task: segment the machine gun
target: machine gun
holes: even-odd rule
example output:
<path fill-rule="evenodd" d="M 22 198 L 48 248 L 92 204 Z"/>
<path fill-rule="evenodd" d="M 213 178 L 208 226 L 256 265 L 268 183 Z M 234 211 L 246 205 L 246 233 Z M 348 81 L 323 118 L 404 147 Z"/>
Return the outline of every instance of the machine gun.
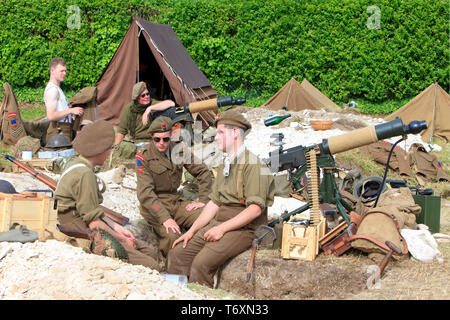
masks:
<path fill-rule="evenodd" d="M 173 121 L 173 125 L 174 124 L 180 123 L 183 127 L 190 135 L 192 142 L 193 140 L 193 131 L 192 124 L 195 123 L 191 113 L 196 113 L 211 110 L 217 110 L 222 107 L 236 105 L 241 105 L 246 102 L 246 98 L 238 98 L 234 99 L 230 96 L 226 96 L 228 97 L 210 99 L 201 101 L 192 102 L 184 106 L 172 107 L 166 110 L 162 111 L 157 111 L 151 112 L 150 116 L 153 120 L 157 117 L 162 115 L 170 117 Z"/>
<path fill-rule="evenodd" d="M 269 153 L 269 158 L 265 160 L 272 172 L 276 172 L 288 170 L 291 183 L 294 190 L 299 190 L 303 188 L 300 179 L 309 169 L 311 174 L 309 184 L 312 185 L 312 200 L 300 208 L 284 214 L 278 219 L 271 221 L 268 225 L 272 227 L 279 222 L 288 220 L 291 216 L 302 212 L 310 208 L 314 211 L 311 216 L 318 215 L 319 206 L 318 202 L 325 203 L 335 204 L 337 210 L 350 227 L 350 219 L 346 211 L 354 211 L 352 207 L 342 198 L 335 181 L 334 174 L 336 170 L 333 154 L 335 154 L 377 142 L 377 141 L 401 135 L 403 137 L 393 145 L 391 152 L 388 158 L 388 164 L 393 150 L 396 144 L 405 139 L 407 134 L 416 134 L 427 128 L 426 121 L 413 121 L 405 126 L 400 118 L 397 118 L 389 122 L 358 129 L 342 135 L 328 138 L 323 140 L 323 142 L 309 147 L 298 146 L 284 150 L 282 145 L 276 150 Z M 387 169 L 378 193 L 377 201 L 383 187 L 386 176 Z M 323 177 L 319 188 L 320 167 L 323 171 Z"/>

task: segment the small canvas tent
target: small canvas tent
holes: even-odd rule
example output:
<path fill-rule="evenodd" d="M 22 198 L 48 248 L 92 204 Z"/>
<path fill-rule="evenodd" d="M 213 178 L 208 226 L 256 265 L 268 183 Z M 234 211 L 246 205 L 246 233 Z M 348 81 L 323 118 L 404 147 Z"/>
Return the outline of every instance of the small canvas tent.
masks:
<path fill-rule="evenodd" d="M 104 119 L 116 125 L 119 121 L 121 112 L 126 103 L 131 102 L 131 94 L 133 85 L 141 80 L 147 82 L 151 88 L 152 96 L 159 100 L 172 99 L 179 105 L 185 105 L 194 101 L 216 98 L 216 91 L 212 89 L 211 84 L 190 56 L 176 35 L 170 25 L 153 23 L 136 17 L 132 22 L 126 34 L 111 60 L 96 83 L 97 91 L 98 113 L 99 119 Z M 206 118 L 208 122 L 214 119 L 215 114 L 211 112 L 202 112 L 202 119 Z"/>
<path fill-rule="evenodd" d="M 415 120 L 426 121 L 428 128 L 421 132 L 422 139 L 426 142 L 430 142 L 431 138 L 434 136 L 448 142 L 450 141 L 450 95 L 437 83 L 433 83 L 418 95 L 398 110 L 383 119 L 389 121 L 393 120 L 397 117 L 401 118 L 404 124 L 408 123 Z"/>
<path fill-rule="evenodd" d="M 262 105 L 262 107 L 278 110 L 285 106 L 290 111 L 299 111 L 305 109 L 319 110 L 324 108 L 331 111 L 340 109 L 338 105 L 337 105 L 309 82 L 306 78 L 300 84 L 292 77 L 279 91 Z"/>

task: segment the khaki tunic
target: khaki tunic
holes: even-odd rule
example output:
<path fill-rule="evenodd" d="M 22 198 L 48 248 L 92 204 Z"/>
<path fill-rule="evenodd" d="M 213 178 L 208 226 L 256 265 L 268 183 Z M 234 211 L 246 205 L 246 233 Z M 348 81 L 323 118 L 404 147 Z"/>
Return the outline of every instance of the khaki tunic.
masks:
<path fill-rule="evenodd" d="M 100 205 L 103 200 L 102 195 L 99 190 L 96 176 L 93 171 L 93 166 L 88 160 L 80 156 L 71 161 L 67 166 L 66 170 L 75 165 L 82 164 L 85 166 L 78 167 L 69 172 L 60 179 L 55 192 L 55 197 L 57 200 L 58 216 L 58 220 L 60 224 L 69 229 L 84 231 L 89 231 L 89 223 L 94 220 L 101 218 L 104 214 Z M 148 246 L 142 241 L 136 239 L 136 250 L 122 242 L 122 245 L 127 252 L 130 264 L 143 265 L 150 268 L 160 270 L 157 260 L 157 252 Z M 85 250 L 89 250 L 90 242 L 83 244 Z M 85 242 L 76 240 L 79 244 Z"/>
<path fill-rule="evenodd" d="M 206 165 L 203 164 L 190 153 L 186 153 L 186 159 L 179 162 L 178 158 L 171 157 L 173 161 L 169 160 L 166 155 L 160 152 L 153 143 L 150 143 L 140 152 L 136 155 L 137 163 L 137 196 L 140 202 L 140 210 L 141 214 L 152 226 L 157 234 L 160 238 L 160 249 L 166 256 L 172 244 L 180 235 L 171 232 L 167 233 L 163 223 L 169 219 L 174 219 L 181 228 L 189 228 L 193 223 L 201 212 L 201 208 L 188 212 L 184 207 L 190 202 L 182 196 L 182 193 L 177 191 L 180 186 L 184 167 L 193 177 L 199 181 L 199 201 L 206 204 L 208 200 L 208 194 L 210 191 L 212 182 L 211 175 Z M 171 143 L 169 147 L 169 154 L 178 155 L 181 150 L 189 150 L 182 144 L 177 144 Z"/>
<path fill-rule="evenodd" d="M 249 248 L 255 236 L 253 232 L 259 225 L 267 223 L 267 207 L 273 204 L 275 189 L 274 180 L 267 167 L 253 154 L 246 150 L 231 163 L 228 177 L 223 176 L 223 163 L 218 168 L 218 173 L 209 196 L 214 203 L 219 206 L 219 210 L 215 217 L 203 228 L 198 231 L 187 244 L 186 248 L 182 248 L 182 242 L 169 252 L 168 265 L 168 273 L 189 275 L 189 282 L 195 282 L 212 287 L 214 282 L 213 278 L 219 267 L 227 261 Z M 209 242 L 204 240 L 204 234 L 210 229 L 236 216 L 251 204 L 257 204 L 262 210 L 261 215 L 242 228 L 225 233 L 219 241 Z M 238 195 L 238 173 L 239 163 L 242 163 L 243 202 Z"/>
<path fill-rule="evenodd" d="M 145 127 L 142 123 L 142 118 L 143 114 L 139 113 L 136 118 L 136 123 L 135 136 L 131 138 L 133 139 L 135 143 L 144 142 L 150 141 L 150 134 L 148 130 L 151 123 L 150 120 Z M 130 109 L 134 102 L 129 102 L 124 108 L 121 114 L 120 120 L 118 128 L 118 132 L 126 136 L 130 131 L 129 124 L 130 117 L 133 115 Z M 162 102 L 152 98 L 150 105 L 152 105 Z"/>

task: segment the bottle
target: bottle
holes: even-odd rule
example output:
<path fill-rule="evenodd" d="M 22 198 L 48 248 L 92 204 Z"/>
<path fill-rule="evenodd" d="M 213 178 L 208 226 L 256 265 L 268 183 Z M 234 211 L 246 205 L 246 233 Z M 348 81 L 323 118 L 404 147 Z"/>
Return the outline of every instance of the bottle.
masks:
<path fill-rule="evenodd" d="M 291 116 L 291 114 L 286 114 L 288 115 L 280 116 L 275 116 L 271 118 L 265 120 L 264 122 L 265 126 L 271 126 L 279 124 L 282 121 L 287 118 Z"/>

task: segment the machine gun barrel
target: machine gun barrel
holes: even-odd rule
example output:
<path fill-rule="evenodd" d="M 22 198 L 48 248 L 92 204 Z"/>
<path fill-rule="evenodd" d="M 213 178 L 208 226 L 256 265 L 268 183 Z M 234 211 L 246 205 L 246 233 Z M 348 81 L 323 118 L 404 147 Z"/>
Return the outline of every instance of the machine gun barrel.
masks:
<path fill-rule="evenodd" d="M 334 154 L 346 151 L 373 143 L 377 142 L 381 140 L 401 135 L 405 135 L 411 133 L 416 134 L 427 128 L 426 121 L 413 121 L 407 125 L 403 125 L 401 118 L 397 118 L 389 122 L 358 129 L 342 135 L 329 138 L 322 143 L 324 152 L 330 154 Z"/>
<path fill-rule="evenodd" d="M 308 147 L 298 146 L 284 150 L 278 149 L 269 153 L 269 157 L 266 161 L 272 172 L 276 172 L 293 168 L 297 168 L 307 163 L 306 162 L 305 152 L 318 146 L 320 150 L 320 155 L 331 155 L 346 151 L 373 143 L 383 139 L 394 137 L 399 135 L 416 134 L 427 128 L 426 121 L 413 121 L 405 126 L 400 118 L 396 119 L 382 124 L 369 126 L 352 131 L 345 134 L 324 139 L 322 143 Z"/>
<path fill-rule="evenodd" d="M 228 97 L 210 99 L 206 100 L 193 102 L 184 106 L 177 108 L 176 111 L 177 114 L 182 113 L 195 113 L 210 110 L 216 110 L 221 107 L 233 105 L 240 105 L 246 102 L 246 98 L 238 98 L 234 99 L 230 96 L 226 96 Z"/>

